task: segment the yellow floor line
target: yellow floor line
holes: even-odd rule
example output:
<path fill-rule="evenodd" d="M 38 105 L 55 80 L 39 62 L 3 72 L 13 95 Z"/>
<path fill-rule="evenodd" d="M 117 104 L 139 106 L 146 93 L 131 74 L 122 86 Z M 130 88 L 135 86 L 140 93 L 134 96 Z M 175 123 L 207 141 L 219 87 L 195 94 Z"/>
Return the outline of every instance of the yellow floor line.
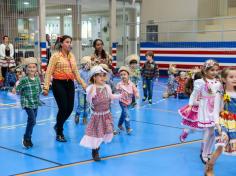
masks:
<path fill-rule="evenodd" d="M 202 140 L 197 140 L 188 142 L 184 143 L 180 143 L 166 146 L 152 148 L 150 149 L 146 149 L 138 151 L 131 152 L 123 154 L 119 154 L 114 156 L 110 156 L 102 158 L 102 160 L 106 160 L 115 158 L 119 158 L 121 157 L 133 155 L 141 153 L 155 151 L 163 149 L 174 148 L 172 147 L 177 147 L 185 145 L 189 145 L 190 144 L 202 142 Z M 25 176 L 40 173 L 46 172 L 59 169 L 66 168 L 74 166 L 83 165 L 81 164 L 86 164 L 91 163 L 96 161 L 90 160 L 86 161 L 78 162 L 75 163 L 62 165 L 63 166 L 58 166 L 50 168 L 43 169 L 36 171 L 34 171 L 22 174 L 16 174 L 16 176 Z"/>

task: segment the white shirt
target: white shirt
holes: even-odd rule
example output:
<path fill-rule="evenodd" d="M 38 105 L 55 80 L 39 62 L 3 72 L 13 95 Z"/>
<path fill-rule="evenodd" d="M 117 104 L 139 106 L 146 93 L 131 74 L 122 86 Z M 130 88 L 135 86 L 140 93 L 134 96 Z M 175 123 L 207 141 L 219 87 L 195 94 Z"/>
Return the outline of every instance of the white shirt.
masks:
<path fill-rule="evenodd" d="M 0 58 L 5 58 L 5 51 L 6 45 L 5 44 L 1 44 L 0 47 Z M 9 45 L 8 45 L 10 49 L 10 57 L 12 57 L 13 59 L 14 55 L 14 48 L 12 44 L 10 42 Z"/>

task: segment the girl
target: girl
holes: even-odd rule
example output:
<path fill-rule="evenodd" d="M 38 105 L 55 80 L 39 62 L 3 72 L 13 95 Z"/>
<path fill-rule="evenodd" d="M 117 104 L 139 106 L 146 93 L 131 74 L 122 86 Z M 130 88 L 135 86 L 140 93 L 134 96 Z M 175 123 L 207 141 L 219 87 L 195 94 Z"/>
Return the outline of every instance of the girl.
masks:
<path fill-rule="evenodd" d="M 86 132 L 80 143 L 83 146 L 92 149 L 92 156 L 95 161 L 99 161 L 101 160 L 99 156 L 99 151 L 101 143 L 103 142 L 107 143 L 112 141 L 113 135 L 113 123 L 112 116 L 110 110 L 111 100 L 120 97 L 120 95 L 113 95 L 110 87 L 106 84 L 105 83 L 106 71 L 100 66 L 95 66 L 91 69 L 90 76 L 90 82 L 92 83 L 86 90 L 87 96 L 87 100 L 91 107 L 92 112 L 90 121 L 87 126 Z"/>
<path fill-rule="evenodd" d="M 216 95 L 216 92 L 220 90 L 221 88 L 221 83 L 215 78 L 218 74 L 219 65 L 216 61 L 212 60 L 207 60 L 204 64 L 202 70 L 203 78 L 199 79 L 194 82 L 194 88 L 189 101 L 189 106 L 184 113 L 188 114 L 191 110 L 193 107 L 195 99 L 196 101 L 197 96 L 200 96 L 198 114 L 198 126 L 204 129 L 203 140 L 202 151 L 200 155 L 201 160 L 205 164 L 209 157 L 211 153 L 212 148 L 214 141 L 214 128 L 215 124 L 214 117 L 214 99 Z"/>
<path fill-rule="evenodd" d="M 183 142 L 185 142 L 186 138 L 187 138 L 188 134 L 192 133 L 196 130 L 201 129 L 198 125 L 198 113 L 199 98 L 201 97 L 197 96 L 193 106 L 191 110 L 187 115 L 185 112 L 186 108 L 190 107 L 187 105 L 183 107 L 178 111 L 182 118 L 182 123 L 180 123 L 188 128 L 186 128 L 184 129 L 180 137 L 180 141 Z M 202 76 L 201 72 L 197 72 L 199 73 L 194 74 L 193 78 L 194 81 L 202 78 Z M 193 82 L 192 83 L 193 85 Z"/>
<path fill-rule="evenodd" d="M 173 95 L 176 99 L 177 96 L 176 91 L 178 84 L 176 80 L 177 71 L 176 66 L 177 65 L 171 64 L 170 65 L 168 71 L 168 79 L 167 88 L 165 92 L 163 94 L 163 98 L 168 98 L 168 97 Z"/>
<path fill-rule="evenodd" d="M 76 60 L 74 56 L 71 52 L 71 45 L 72 39 L 69 35 L 65 35 L 60 37 L 57 42 L 59 51 L 53 54 L 50 59 L 49 64 L 46 71 L 43 92 L 46 97 L 48 94 L 51 77 L 53 77 L 52 86 L 52 91 L 56 101 L 59 110 L 57 116 L 56 124 L 54 127 L 56 134 L 56 140 L 60 142 L 68 142 L 64 136 L 63 132 L 63 128 L 64 124 L 69 117 L 72 111 L 73 111 L 75 90 L 73 81 L 76 80 L 85 90 L 86 85 L 83 79 L 82 80 L 78 71 Z"/>
<path fill-rule="evenodd" d="M 224 86 L 224 91 L 221 91 L 224 93 L 218 93 L 215 100 L 215 104 L 216 106 L 214 116 L 215 114 L 215 121 L 217 129 L 215 133 L 216 135 L 216 150 L 213 154 L 209 162 L 207 162 L 205 171 L 205 175 L 208 176 L 213 176 L 213 167 L 216 161 L 223 151 L 228 154 L 232 155 L 236 155 L 236 99 L 236 68 L 227 68 L 223 70 L 221 75 Z"/>
<path fill-rule="evenodd" d="M 35 127 L 38 108 L 40 104 L 39 96 L 41 92 L 41 87 L 40 80 L 36 73 L 37 73 L 37 63 L 38 63 L 36 58 L 26 58 L 26 69 L 27 75 L 21 79 L 20 78 L 19 84 L 16 85 L 16 88 L 13 88 L 12 93 L 14 93 L 19 92 L 21 97 L 21 105 L 22 107 L 26 112 L 28 116 L 27 124 L 25 132 L 23 139 L 23 146 L 27 149 L 33 147 L 33 144 L 31 140 L 31 137 L 33 130 L 34 125 Z"/>

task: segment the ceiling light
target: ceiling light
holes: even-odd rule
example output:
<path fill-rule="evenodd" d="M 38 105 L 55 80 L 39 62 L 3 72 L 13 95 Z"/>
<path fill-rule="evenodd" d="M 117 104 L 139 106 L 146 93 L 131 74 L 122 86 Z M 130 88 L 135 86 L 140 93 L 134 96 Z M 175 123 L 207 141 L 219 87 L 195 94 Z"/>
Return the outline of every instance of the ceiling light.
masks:
<path fill-rule="evenodd" d="M 23 2 L 24 5 L 29 5 L 29 2 Z"/>
<path fill-rule="evenodd" d="M 69 11 L 73 10 L 70 8 L 65 9 L 68 11 Z"/>

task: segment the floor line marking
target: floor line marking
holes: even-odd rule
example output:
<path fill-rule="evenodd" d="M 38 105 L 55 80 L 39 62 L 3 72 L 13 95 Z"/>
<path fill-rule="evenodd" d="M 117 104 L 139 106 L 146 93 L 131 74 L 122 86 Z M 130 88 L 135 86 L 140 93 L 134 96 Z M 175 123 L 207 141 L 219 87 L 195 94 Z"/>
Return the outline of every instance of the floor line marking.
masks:
<path fill-rule="evenodd" d="M 101 158 L 101 160 L 106 160 L 123 157 L 137 154 L 142 153 L 154 151 L 171 148 L 178 147 L 180 146 L 192 144 L 202 142 L 202 140 L 198 139 L 200 140 L 195 140 L 183 143 L 170 144 L 168 145 L 163 146 L 155 147 L 139 150 L 123 153 L 115 155 L 113 155 Z M 60 166 L 51 167 L 43 169 L 27 172 L 19 174 L 13 174 L 16 176 L 25 176 L 33 174 L 41 173 L 54 170 L 71 167 L 89 163 L 96 162 L 93 160 L 86 160 L 84 161 L 76 162 L 62 165 Z"/>
<path fill-rule="evenodd" d="M 63 164 L 56 162 L 43 158 L 33 155 L 26 153 L 13 149 L 6 147 L 0 146 L 0 148 L 6 150 L 16 153 L 25 155 L 31 157 L 44 161 L 48 162 L 49 163 L 56 164 L 54 165 L 62 166 Z"/>

